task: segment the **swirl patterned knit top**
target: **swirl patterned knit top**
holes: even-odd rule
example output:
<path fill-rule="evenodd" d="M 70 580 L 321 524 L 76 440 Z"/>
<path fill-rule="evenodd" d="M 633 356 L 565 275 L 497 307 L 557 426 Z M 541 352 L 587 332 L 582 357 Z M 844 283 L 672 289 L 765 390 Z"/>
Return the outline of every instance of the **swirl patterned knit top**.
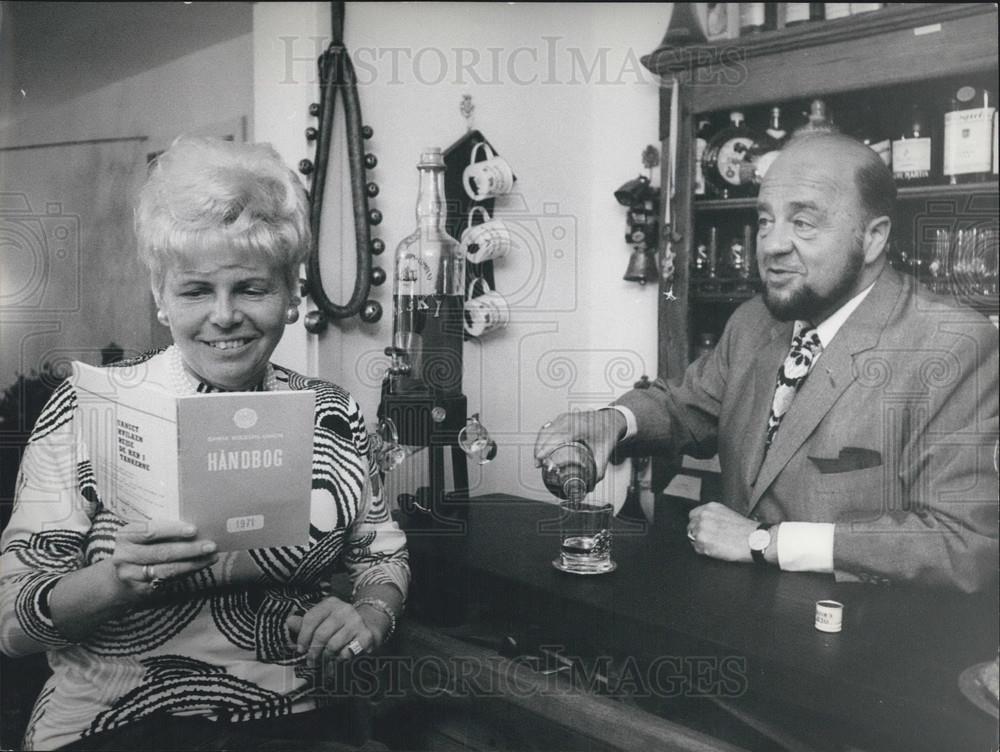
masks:
<path fill-rule="evenodd" d="M 37 421 L 22 460 L 12 518 L 0 541 L 0 649 L 10 656 L 46 651 L 53 673 L 36 702 L 24 741 L 25 749 L 50 749 L 163 712 L 234 722 L 280 716 L 314 709 L 324 702 L 321 692 L 314 692 L 318 672 L 306 668 L 304 656 L 295 654 L 285 624 L 290 614 L 304 612 L 324 596 L 330 576 L 347 572 L 355 589 L 373 583 L 392 583 L 406 595 L 410 576 L 404 535 L 389 515 L 369 453 L 366 427 L 357 403 L 341 387 L 271 365 L 260 388 L 283 390 L 313 390 L 316 396 L 309 545 L 222 553 L 215 565 L 169 583 L 163 595 L 103 625 L 83 642 L 71 643 L 60 634 L 48 614 L 48 593 L 64 574 L 113 556 L 116 530 L 126 523 L 102 505 L 88 458 L 75 444 L 73 423 L 78 399 L 69 381 L 58 387 Z M 145 379 L 179 395 L 212 390 L 187 376 L 175 346 L 120 365 L 143 369 Z"/>

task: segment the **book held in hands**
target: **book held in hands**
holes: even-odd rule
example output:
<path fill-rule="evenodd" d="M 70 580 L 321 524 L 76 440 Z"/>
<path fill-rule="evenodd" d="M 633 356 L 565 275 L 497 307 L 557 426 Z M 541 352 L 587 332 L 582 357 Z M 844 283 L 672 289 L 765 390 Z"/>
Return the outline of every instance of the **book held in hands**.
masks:
<path fill-rule="evenodd" d="M 199 536 L 216 542 L 220 551 L 308 544 L 309 529 L 315 395 L 311 391 L 223 392 L 176 396 L 153 384 L 135 380 L 135 374 L 120 368 L 98 368 L 74 361 L 72 378 L 78 401 L 76 429 L 77 443 L 91 462 L 102 504 L 126 520 L 175 519 L 197 525 Z"/>

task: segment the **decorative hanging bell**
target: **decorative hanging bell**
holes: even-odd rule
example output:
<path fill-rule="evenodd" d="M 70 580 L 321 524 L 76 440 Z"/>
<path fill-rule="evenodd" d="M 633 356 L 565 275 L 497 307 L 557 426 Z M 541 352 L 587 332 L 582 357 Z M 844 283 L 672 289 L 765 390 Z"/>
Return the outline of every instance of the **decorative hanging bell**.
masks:
<path fill-rule="evenodd" d="M 627 281 L 639 282 L 641 284 L 654 281 L 658 278 L 658 270 L 655 258 L 653 254 L 640 248 L 636 248 L 632 253 L 630 259 L 626 272 L 623 279 Z"/>

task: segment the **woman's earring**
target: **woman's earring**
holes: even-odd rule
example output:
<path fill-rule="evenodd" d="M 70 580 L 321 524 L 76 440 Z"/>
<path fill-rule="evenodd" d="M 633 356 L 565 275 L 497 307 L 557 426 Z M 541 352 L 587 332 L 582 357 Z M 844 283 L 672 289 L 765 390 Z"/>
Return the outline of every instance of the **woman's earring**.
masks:
<path fill-rule="evenodd" d="M 162 310 L 157 310 L 156 317 L 160 324 L 165 326 L 169 326 L 169 320 L 167 314 Z"/>
<path fill-rule="evenodd" d="M 299 309 L 295 306 L 290 306 L 287 310 L 285 319 L 287 324 L 293 324 L 297 322 L 299 318 Z"/>

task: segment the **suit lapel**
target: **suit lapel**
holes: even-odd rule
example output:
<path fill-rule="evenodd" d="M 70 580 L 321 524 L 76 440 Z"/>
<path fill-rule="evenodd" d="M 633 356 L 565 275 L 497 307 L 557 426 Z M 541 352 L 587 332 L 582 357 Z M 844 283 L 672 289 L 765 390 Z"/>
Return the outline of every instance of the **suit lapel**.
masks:
<path fill-rule="evenodd" d="M 875 347 L 898 298 L 901 286 L 897 273 L 887 267 L 880 276 L 869 294 L 838 331 L 813 368 L 783 419 L 765 459 L 762 463 L 750 496 L 749 511 L 753 509 L 787 463 L 801 447 L 847 388 L 855 379 L 853 360 L 855 354 Z M 769 406 L 774 391 L 771 385 L 772 393 L 766 398 Z M 761 429 L 763 434 L 767 418 L 765 414 Z"/>

